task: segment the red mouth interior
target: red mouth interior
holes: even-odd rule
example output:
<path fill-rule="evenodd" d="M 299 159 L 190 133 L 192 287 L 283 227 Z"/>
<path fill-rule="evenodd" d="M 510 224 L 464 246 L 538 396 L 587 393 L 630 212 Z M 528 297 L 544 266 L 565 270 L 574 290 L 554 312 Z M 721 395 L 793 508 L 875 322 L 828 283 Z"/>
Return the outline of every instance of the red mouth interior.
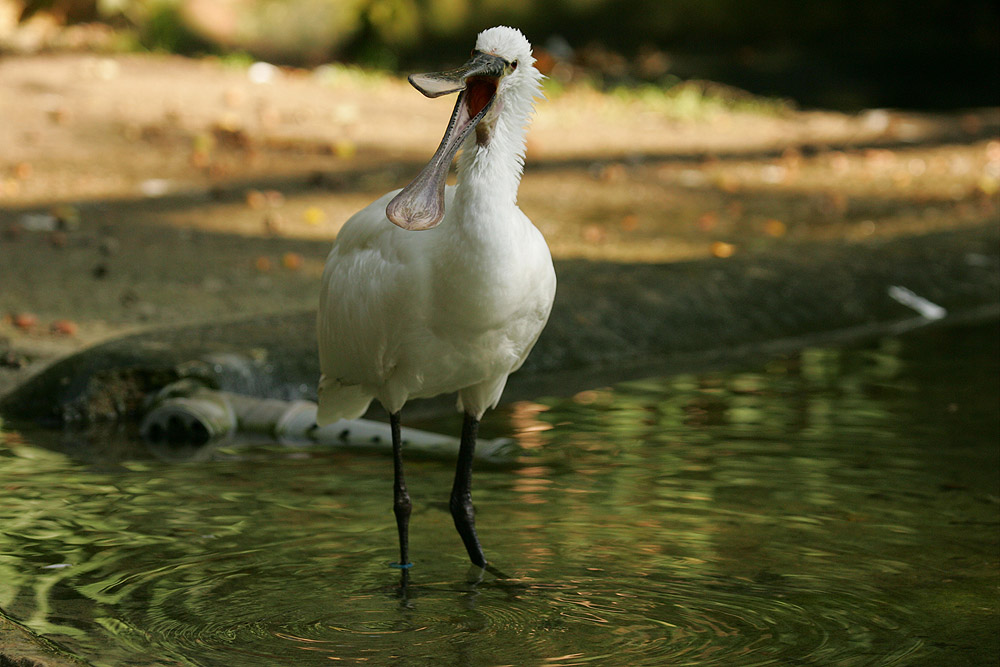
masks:
<path fill-rule="evenodd" d="M 490 77 L 472 77 L 467 80 L 466 91 L 466 101 L 469 117 L 473 118 L 479 114 L 487 105 L 494 96 L 497 89 L 497 79 Z"/>

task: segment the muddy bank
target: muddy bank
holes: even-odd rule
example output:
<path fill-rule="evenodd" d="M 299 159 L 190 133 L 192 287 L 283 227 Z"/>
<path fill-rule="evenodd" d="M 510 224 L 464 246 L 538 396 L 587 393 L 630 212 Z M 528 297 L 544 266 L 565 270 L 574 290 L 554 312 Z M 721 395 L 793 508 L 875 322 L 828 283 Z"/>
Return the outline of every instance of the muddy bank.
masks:
<path fill-rule="evenodd" d="M 144 330 L 254 317 L 271 322 L 275 313 L 303 312 L 315 307 L 324 257 L 344 220 L 372 200 L 406 183 L 433 152 L 452 105 L 422 99 L 405 81 L 355 69 L 279 70 L 265 83 L 254 81 L 245 66 L 171 57 L 50 54 L 0 61 L 0 113 L 6 120 L 0 132 L 0 341 L 0 396 L 51 363 L 99 342 Z M 664 302 L 684 312 L 708 297 L 707 321 L 725 305 L 713 302 L 712 272 L 685 273 L 698 265 L 745 278 L 764 290 L 771 263 L 812 266 L 803 258 L 813 253 L 820 264 L 845 243 L 864 249 L 937 232 L 995 226 L 1000 184 L 1000 109 L 931 114 L 875 109 L 856 114 L 778 109 L 749 112 L 697 95 L 684 106 L 655 95 L 602 95 L 585 86 L 549 91 L 533 122 L 518 203 L 544 234 L 563 274 L 560 300 L 576 318 L 554 319 L 551 329 L 565 328 L 559 352 L 534 355 L 580 365 L 574 345 L 625 350 L 619 358 L 663 353 L 653 339 L 674 355 L 705 330 L 670 326 L 652 317 L 634 332 L 601 325 L 615 309 L 571 300 L 574 278 L 642 283 L 638 296 L 652 283 Z M 625 291 L 614 296 L 635 309 L 649 305 Z M 310 326 L 303 324 L 302 346 L 312 345 Z M 654 268 L 677 261 L 677 269 Z"/>
<path fill-rule="evenodd" d="M 512 376 L 503 400 L 531 399 L 543 395 L 564 395 L 630 378 L 690 370 L 803 345 L 820 337 L 865 336 L 950 320 L 999 316 L 1000 305 L 1000 234 L 994 225 L 863 245 L 815 244 L 726 259 L 642 265 L 570 260 L 557 262 L 559 289 L 551 320 L 522 370 Z M 266 398 L 313 399 L 319 373 L 312 310 L 199 325 L 157 329 L 117 339 L 65 357 L 0 400 L 0 412 L 8 416 L 37 419 L 54 425 L 136 417 L 147 393 L 183 376 L 193 376 L 224 390 Z M 453 398 L 447 397 L 408 407 L 409 412 L 448 410 Z M 906 292 L 928 301 L 908 304 Z"/>

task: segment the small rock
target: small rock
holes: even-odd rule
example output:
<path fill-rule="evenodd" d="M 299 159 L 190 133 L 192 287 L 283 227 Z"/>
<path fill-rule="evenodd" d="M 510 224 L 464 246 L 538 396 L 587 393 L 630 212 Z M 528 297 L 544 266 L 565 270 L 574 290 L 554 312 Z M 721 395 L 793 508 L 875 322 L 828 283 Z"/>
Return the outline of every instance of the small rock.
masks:
<path fill-rule="evenodd" d="M 254 63 L 248 68 L 247 73 L 248 78 L 252 83 L 259 84 L 264 84 L 273 82 L 277 77 L 280 72 L 277 67 L 269 63 L 259 61 Z"/>
<path fill-rule="evenodd" d="M 164 196 L 169 190 L 170 184 L 167 179 L 155 178 L 145 180 L 140 183 L 140 190 L 145 197 L 155 198 Z"/>

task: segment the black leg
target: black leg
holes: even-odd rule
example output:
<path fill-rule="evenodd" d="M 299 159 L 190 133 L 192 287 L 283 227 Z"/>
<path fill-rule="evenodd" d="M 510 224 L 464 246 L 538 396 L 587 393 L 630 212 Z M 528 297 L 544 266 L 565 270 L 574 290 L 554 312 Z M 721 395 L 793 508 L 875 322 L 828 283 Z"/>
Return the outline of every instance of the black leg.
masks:
<path fill-rule="evenodd" d="M 473 458 L 478 430 L 479 420 L 469 414 L 465 414 L 455 478 L 449 505 L 456 527 L 466 548 L 472 563 L 480 567 L 486 567 L 487 562 L 475 530 L 475 513 L 471 498 L 471 479 Z"/>
<path fill-rule="evenodd" d="M 411 501 L 407 491 L 403 472 L 402 447 L 400 428 L 400 412 L 390 414 L 390 422 L 393 446 L 394 480 L 394 501 L 393 508 L 396 519 L 399 539 L 400 553 L 400 560 L 397 566 L 407 568 L 411 565 L 408 556 L 408 525 L 411 512 Z"/>

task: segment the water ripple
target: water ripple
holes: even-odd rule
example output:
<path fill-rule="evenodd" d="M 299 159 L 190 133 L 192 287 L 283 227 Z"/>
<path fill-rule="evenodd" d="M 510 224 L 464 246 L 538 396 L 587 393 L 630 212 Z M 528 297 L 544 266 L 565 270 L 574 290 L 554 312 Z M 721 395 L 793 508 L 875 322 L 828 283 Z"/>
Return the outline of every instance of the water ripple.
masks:
<path fill-rule="evenodd" d="M 198 664 L 219 664 L 238 659 L 244 664 L 261 664 L 299 654 L 296 664 L 332 659 L 362 663 L 372 654 L 397 655 L 415 662 L 441 660 L 437 664 L 460 664 L 471 656 L 477 664 L 502 649 L 502 660 L 516 664 L 592 664 L 596 661 L 636 665 L 761 665 L 797 663 L 863 665 L 877 651 L 879 664 L 897 664 L 920 650 L 922 641 L 907 637 L 885 615 L 899 612 L 851 590 L 823 590 L 779 576 L 765 582 L 693 576 L 687 579 L 652 576 L 630 581 L 593 576 L 551 583 L 527 577 L 455 585 L 444 579 L 424 583 L 415 577 L 404 593 L 395 585 L 386 585 L 382 565 L 370 571 L 372 585 L 345 591 L 322 570 L 291 588 L 281 573 L 247 572 L 242 558 L 224 557 L 187 582 L 180 567 L 133 578 L 124 608 L 138 613 L 135 623 L 113 629 L 120 638 L 138 635 L 156 638 L 155 644 L 179 656 L 202 655 Z"/>
<path fill-rule="evenodd" d="M 243 666 L 358 664 L 449 665 L 889 665 L 974 663 L 996 658 L 997 638 L 994 597 L 998 548 L 996 505 L 996 363 L 977 362 L 959 374 L 936 368 L 937 348 L 912 364 L 918 383 L 893 346 L 859 354 L 813 351 L 775 371 L 658 379 L 510 409 L 506 417 L 528 451 L 521 466 L 476 472 L 474 493 L 486 552 L 511 578 L 470 573 L 449 515 L 433 503 L 446 495 L 454 472 L 436 462 L 407 462 L 414 505 L 410 549 L 418 565 L 406 575 L 386 567 L 396 553 L 391 504 L 391 464 L 380 458 L 314 451 L 289 459 L 282 450 L 257 452 L 254 457 L 177 466 L 151 461 L 98 469 L 0 431 L 0 453 L 0 608 L 97 667 L 127 665 Z M 995 351 L 996 331 L 953 349 Z M 989 415 L 956 425 L 955 415 Z"/>

